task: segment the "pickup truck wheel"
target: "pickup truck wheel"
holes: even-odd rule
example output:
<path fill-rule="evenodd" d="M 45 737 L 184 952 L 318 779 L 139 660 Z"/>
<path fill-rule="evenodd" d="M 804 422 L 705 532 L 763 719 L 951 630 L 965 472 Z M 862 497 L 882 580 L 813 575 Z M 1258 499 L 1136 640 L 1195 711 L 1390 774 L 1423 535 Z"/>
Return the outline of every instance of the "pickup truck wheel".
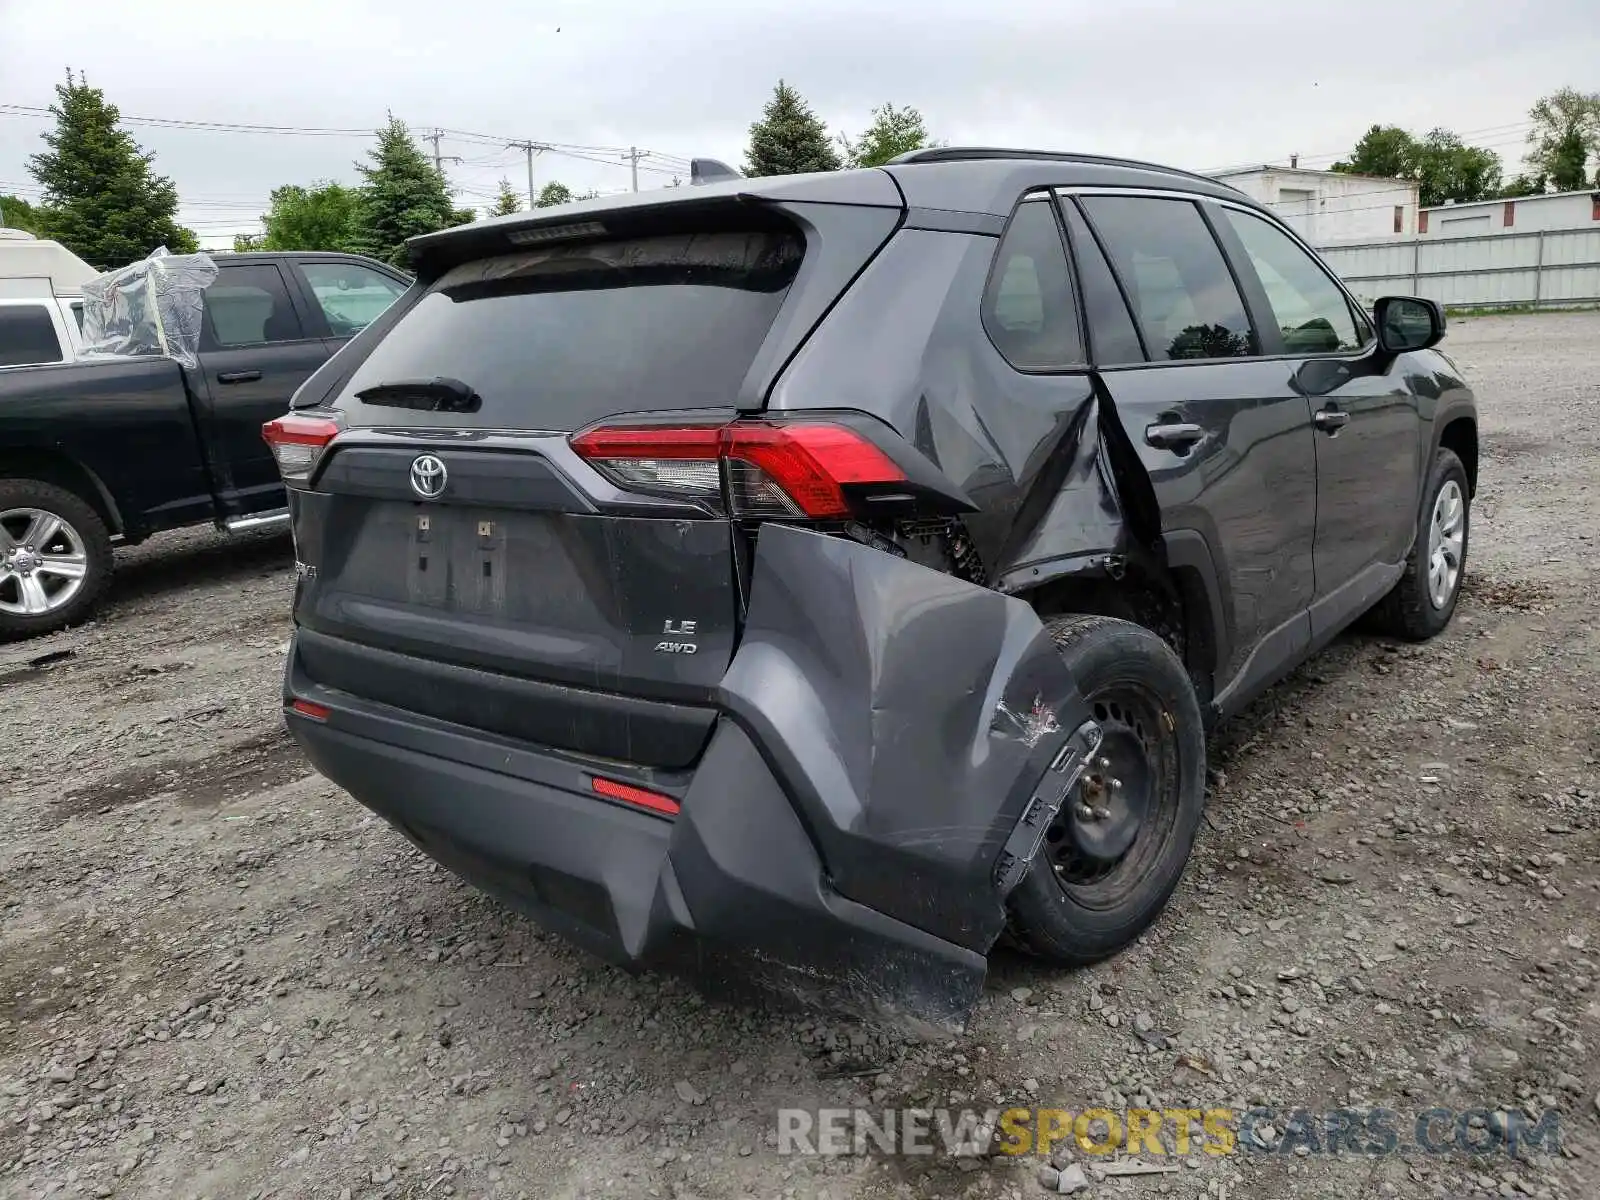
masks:
<path fill-rule="evenodd" d="M 75 493 L 53 484 L 34 480 L 0 480 L 0 637 L 15 639 L 51 632 L 86 618 L 104 589 L 112 572 L 113 556 L 107 527 L 93 508 Z"/>
<path fill-rule="evenodd" d="M 1417 535 L 1398 585 L 1373 609 L 1377 625 L 1386 634 L 1412 641 L 1425 641 L 1441 632 L 1452 619 L 1464 574 L 1470 529 L 1470 488 L 1464 467 L 1454 451 L 1441 447 L 1435 455 Z"/>
<path fill-rule="evenodd" d="M 1201 710 L 1186 670 L 1168 645 L 1156 634 L 1130 622 L 1099 616 L 1054 618 L 1047 625 L 1102 730 L 1102 743 L 1082 782 L 1067 797 L 1030 869 L 1009 898 L 1009 940 L 1023 949 L 1060 964 L 1075 965 L 1101 960 L 1127 946 L 1156 919 L 1177 885 L 1191 853 L 1204 804 L 1205 752 Z"/>

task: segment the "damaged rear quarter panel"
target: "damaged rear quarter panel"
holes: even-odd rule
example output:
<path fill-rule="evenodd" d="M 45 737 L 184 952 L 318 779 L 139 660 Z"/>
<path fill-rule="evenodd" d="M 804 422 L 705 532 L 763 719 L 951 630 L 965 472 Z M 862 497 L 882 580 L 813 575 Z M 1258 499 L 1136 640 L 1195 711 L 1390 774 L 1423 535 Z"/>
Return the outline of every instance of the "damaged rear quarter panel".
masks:
<path fill-rule="evenodd" d="M 846 408 L 872 413 L 896 429 L 980 507 L 962 519 L 990 577 L 1017 591 L 1081 568 L 1086 560 L 1126 552 L 1132 538 L 1148 544 L 1159 535 L 1159 517 L 1147 501 L 1150 485 L 1134 452 L 1116 453 L 1115 439 L 1126 437 L 1106 393 L 1087 370 L 1027 374 L 1012 367 L 992 344 L 981 322 L 981 297 L 999 239 L 987 235 L 903 229 L 877 257 L 797 356 L 769 397 L 768 410 Z"/>
<path fill-rule="evenodd" d="M 769 523 L 758 536 L 746 630 L 722 686 L 722 705 L 752 734 L 783 781 L 838 893 L 964 947 L 986 951 L 1004 922 L 1003 896 L 995 876 L 996 860 L 1048 766 L 1089 713 L 1062 657 L 1030 607 L 1020 601 L 843 539 Z"/>

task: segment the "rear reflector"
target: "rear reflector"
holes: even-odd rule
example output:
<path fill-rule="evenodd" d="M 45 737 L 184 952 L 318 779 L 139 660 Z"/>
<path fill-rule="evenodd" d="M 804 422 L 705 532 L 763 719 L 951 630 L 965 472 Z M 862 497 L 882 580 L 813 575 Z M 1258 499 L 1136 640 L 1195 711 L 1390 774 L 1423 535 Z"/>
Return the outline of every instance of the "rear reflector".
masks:
<path fill-rule="evenodd" d="M 665 815 L 677 815 L 680 811 L 680 804 L 673 798 L 659 793 L 598 777 L 592 777 L 592 789 L 599 795 L 647 809 Z"/>
<path fill-rule="evenodd" d="M 291 413 L 263 425 L 262 435 L 272 452 L 285 483 L 302 484 L 306 482 L 325 448 L 340 433 L 341 425 L 337 419 Z"/>
<path fill-rule="evenodd" d="M 326 721 L 332 710 L 326 706 L 305 700 L 297 699 L 290 704 L 291 709 L 298 714 L 319 721 Z"/>
<path fill-rule="evenodd" d="M 904 471 L 865 436 L 845 426 L 831 423 L 772 423 L 744 421 L 718 426 L 665 426 L 599 427 L 576 434 L 570 442 L 576 452 L 627 488 L 709 500 L 720 499 L 724 464 L 732 515 L 834 518 L 850 515 L 851 507 L 842 486 L 905 481 Z"/>

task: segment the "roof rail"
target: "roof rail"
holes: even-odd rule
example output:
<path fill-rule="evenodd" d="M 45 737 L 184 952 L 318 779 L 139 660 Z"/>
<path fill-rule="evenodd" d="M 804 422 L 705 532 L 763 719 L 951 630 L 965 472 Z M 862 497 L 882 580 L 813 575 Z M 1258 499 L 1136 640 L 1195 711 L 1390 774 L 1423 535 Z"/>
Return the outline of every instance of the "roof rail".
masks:
<path fill-rule="evenodd" d="M 934 147 L 911 151 L 892 158 L 886 165 L 993 160 L 1033 160 L 1069 162 L 1144 170 L 1205 182 L 1215 186 L 1238 191 L 1230 185 L 1212 177 L 1164 165 L 1138 160 L 1092 154 L 997 147 Z"/>

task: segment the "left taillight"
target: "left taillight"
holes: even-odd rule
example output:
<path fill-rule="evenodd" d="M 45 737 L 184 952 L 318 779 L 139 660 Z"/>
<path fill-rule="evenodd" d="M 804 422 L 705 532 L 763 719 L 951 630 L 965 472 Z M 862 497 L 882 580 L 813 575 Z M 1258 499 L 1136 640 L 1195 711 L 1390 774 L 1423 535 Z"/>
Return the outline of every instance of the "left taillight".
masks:
<path fill-rule="evenodd" d="M 336 417 L 291 413 L 264 424 L 262 434 L 274 457 L 284 483 L 292 486 L 305 485 L 327 446 L 341 432 L 341 425 Z"/>
<path fill-rule="evenodd" d="M 704 500 L 722 505 L 725 491 L 729 514 L 746 518 L 773 517 L 839 519 L 854 511 L 847 488 L 905 483 L 906 472 L 867 437 L 846 425 L 821 421 L 768 422 L 738 421 L 716 426 L 597 426 L 572 436 L 571 444 L 576 453 L 628 489 Z"/>

